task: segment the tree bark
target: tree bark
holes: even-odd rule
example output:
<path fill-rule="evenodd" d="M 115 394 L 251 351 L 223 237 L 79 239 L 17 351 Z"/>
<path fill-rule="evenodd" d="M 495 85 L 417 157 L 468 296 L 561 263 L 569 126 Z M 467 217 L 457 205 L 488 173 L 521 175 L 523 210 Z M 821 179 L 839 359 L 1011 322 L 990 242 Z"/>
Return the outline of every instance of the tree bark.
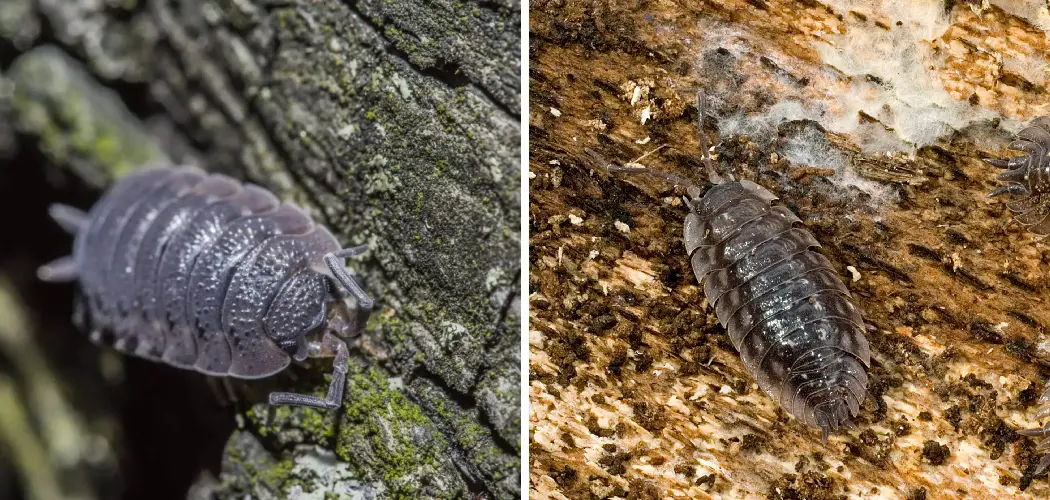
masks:
<path fill-rule="evenodd" d="M 378 305 L 365 333 L 351 343 L 352 359 L 344 409 L 327 413 L 256 405 L 238 416 L 239 427 L 226 446 L 220 484 L 198 483 L 194 491 L 232 498 L 248 493 L 261 498 L 329 492 L 384 497 L 461 497 L 470 494 L 509 499 L 519 496 L 519 353 L 520 6 L 510 0 L 451 2 L 164 0 L 144 2 L 68 2 L 53 0 L 16 0 L 0 6 L 0 155 L 35 151 L 75 181 L 99 189 L 116 176 L 154 161 L 191 162 L 264 185 L 283 199 L 303 205 L 347 246 L 368 243 L 367 257 L 351 262 Z M 329 363 L 318 362 L 296 380 L 282 375 L 281 387 L 323 394 Z"/>

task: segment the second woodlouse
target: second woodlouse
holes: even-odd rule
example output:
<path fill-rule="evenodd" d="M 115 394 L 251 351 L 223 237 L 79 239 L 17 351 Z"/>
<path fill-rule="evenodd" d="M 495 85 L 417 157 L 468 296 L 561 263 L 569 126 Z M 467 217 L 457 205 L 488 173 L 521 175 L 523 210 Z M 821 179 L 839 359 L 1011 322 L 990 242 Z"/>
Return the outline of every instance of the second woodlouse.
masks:
<path fill-rule="evenodd" d="M 690 212 L 684 223 L 684 241 L 694 273 L 749 373 L 756 377 L 759 387 L 802 423 L 821 429 L 822 439 L 857 415 L 867 392 L 870 353 L 861 312 L 851 303 L 851 294 L 825 257 L 814 250 L 821 246 L 808 231 L 794 225 L 801 221 L 786 207 L 772 204 L 777 196 L 752 181 L 725 179 L 715 171 L 702 129 L 704 110 L 702 97 L 698 95 L 700 142 L 706 172 L 714 186 L 705 193 L 695 184 L 672 174 L 641 167 L 625 167 L 606 163 L 591 150 L 587 150 L 613 172 L 645 173 L 688 188 Z"/>
<path fill-rule="evenodd" d="M 985 159 L 988 163 L 1007 170 L 998 175 L 998 179 L 1008 183 L 992 191 L 988 196 L 993 197 L 1008 194 L 1015 198 L 1006 203 L 1011 212 L 1019 213 L 1013 219 L 1036 234 L 1045 235 L 1050 234 L 1050 117 L 1041 117 L 1034 120 L 1017 134 L 1016 138 L 1008 145 L 1009 149 L 1024 153 L 1008 159 Z M 1045 437 L 1036 449 L 1043 452 L 1050 451 L 1050 422 L 1045 427 L 1019 431 L 1024 435 Z M 1050 383 L 1047 383 L 1039 402 L 1042 405 L 1035 418 L 1041 419 L 1050 416 Z M 1050 453 L 1041 458 L 1035 473 L 1039 474 L 1050 468 Z"/>
<path fill-rule="evenodd" d="M 1009 149 L 1024 153 L 1009 159 L 985 159 L 988 163 L 1007 170 L 997 176 L 1008 183 L 988 193 L 990 198 L 1010 193 L 1015 198 L 1006 203 L 1010 210 L 1019 214 L 1013 219 L 1033 232 L 1042 235 L 1050 234 L 1050 155 L 1050 117 L 1043 117 L 1035 120 L 1017 134 L 1016 138 L 1009 145 Z"/>
<path fill-rule="evenodd" d="M 1037 445 L 1037 451 L 1044 452 L 1050 451 L 1050 423 L 1047 423 L 1041 428 L 1020 430 L 1019 433 L 1023 435 L 1041 437 L 1045 438 Z M 1050 383 L 1047 383 L 1041 396 L 1038 401 L 1041 405 L 1035 417 L 1039 420 L 1050 416 Z M 1050 468 L 1050 454 L 1044 454 L 1036 467 L 1035 474 L 1040 474 Z"/>
<path fill-rule="evenodd" d="M 280 391 L 270 394 L 269 404 L 335 408 L 341 405 L 349 359 L 344 339 L 360 330 L 366 323 L 374 303 L 343 266 L 344 259 L 367 250 L 365 246 L 343 249 L 329 231 L 292 204 L 281 203 L 265 189 L 218 174 L 209 175 L 195 167 L 155 168 L 132 173 L 113 185 L 88 213 L 60 204 L 50 208 L 51 216 L 75 237 L 73 254 L 41 267 L 37 274 L 45 281 L 78 281 L 80 290 L 75 321 L 90 332 L 92 340 L 128 354 L 211 375 L 251 379 L 269 376 L 306 357 L 334 357 L 334 372 L 326 398 Z"/>

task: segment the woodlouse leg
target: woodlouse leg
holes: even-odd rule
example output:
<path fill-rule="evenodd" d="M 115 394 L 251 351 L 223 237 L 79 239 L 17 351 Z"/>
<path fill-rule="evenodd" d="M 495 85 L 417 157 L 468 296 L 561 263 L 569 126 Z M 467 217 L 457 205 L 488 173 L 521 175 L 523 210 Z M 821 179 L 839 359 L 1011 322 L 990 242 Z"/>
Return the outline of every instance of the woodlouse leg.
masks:
<path fill-rule="evenodd" d="M 345 259 L 364 252 L 369 248 L 366 244 L 356 247 L 344 249 L 324 255 L 324 261 L 335 278 L 357 301 L 357 317 L 354 324 L 347 329 L 347 333 L 353 333 L 364 328 L 370 316 L 374 303 L 373 299 L 367 295 L 353 277 L 347 271 L 345 267 Z"/>
<path fill-rule="evenodd" d="M 1028 191 L 1022 184 L 1009 184 L 996 188 L 987 195 L 989 197 L 993 197 L 1008 193 L 1015 196 L 1022 196 L 1028 193 Z"/>
<path fill-rule="evenodd" d="M 1030 169 L 1021 168 L 1019 169 L 1014 169 L 1008 170 L 997 175 L 996 178 L 1001 181 L 1020 184 L 1029 184 L 1030 180 L 1029 179 Z"/>
<path fill-rule="evenodd" d="M 206 377 L 208 385 L 220 407 L 228 407 L 234 405 L 238 400 L 233 387 L 228 377 Z"/>
<path fill-rule="evenodd" d="M 984 158 L 983 160 L 988 163 L 998 168 L 1006 169 L 1011 167 L 1009 160 L 1000 159 L 996 158 Z"/>
<path fill-rule="evenodd" d="M 296 393 L 280 392 L 274 392 L 269 395 L 269 405 L 274 406 L 303 406 L 321 409 L 335 409 L 341 407 L 348 368 L 348 350 L 344 341 L 330 332 L 326 332 L 320 342 L 312 341 L 308 343 L 308 357 L 334 357 L 332 379 L 326 397 L 322 399 L 316 396 Z"/>
<path fill-rule="evenodd" d="M 1002 169 L 1015 169 L 1024 167 L 1029 158 L 1029 155 L 1020 155 L 1022 156 L 1017 156 L 1007 159 L 987 158 L 983 159 L 985 162 Z"/>

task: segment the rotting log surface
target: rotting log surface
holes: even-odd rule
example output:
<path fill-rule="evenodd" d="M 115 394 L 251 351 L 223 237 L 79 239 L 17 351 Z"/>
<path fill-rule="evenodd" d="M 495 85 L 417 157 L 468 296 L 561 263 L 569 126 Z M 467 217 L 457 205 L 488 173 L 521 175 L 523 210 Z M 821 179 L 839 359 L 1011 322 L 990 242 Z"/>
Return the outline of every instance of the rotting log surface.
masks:
<path fill-rule="evenodd" d="M 979 159 L 1004 154 L 1008 134 L 993 121 L 974 121 L 909 154 L 879 155 L 858 145 L 856 136 L 827 132 L 814 121 L 788 120 L 747 136 L 716 133 L 733 115 L 766 113 L 782 96 L 806 103 L 828 99 L 859 80 L 825 64 L 813 46 L 825 38 L 862 37 L 859 26 L 898 34 L 895 17 L 855 12 L 812 1 L 587 2 L 535 1 L 530 9 L 530 276 L 530 498 L 1042 498 L 1048 494 L 1046 475 L 1033 477 L 1037 439 L 1015 433 L 1038 425 L 1035 402 L 1047 378 L 1049 245 L 1012 223 L 1003 201 L 987 199 L 996 171 Z M 703 88 L 711 103 L 704 131 L 715 142 L 718 168 L 765 185 L 802 218 L 848 286 L 868 321 L 873 356 L 868 397 L 853 429 L 833 434 L 825 446 L 817 433 L 791 418 L 754 385 L 698 287 L 681 240 L 685 193 L 646 176 L 607 175 L 583 150 L 588 147 L 621 164 L 667 144 L 640 163 L 702 180 L 692 93 Z M 1005 69 L 1004 63 L 1047 53 L 1046 32 L 994 5 L 981 11 L 977 2 L 948 2 L 949 26 L 928 45 L 945 56 L 927 68 L 967 113 L 996 115 L 1021 123 L 1044 113 L 1050 100 L 1044 89 Z M 800 137 L 823 141 L 825 151 L 854 159 L 846 170 L 892 195 L 880 201 L 840 180 L 841 172 L 787 161 L 781 148 Z M 872 109 L 854 120 L 878 125 Z M 876 88 L 894 84 L 872 77 L 867 83 Z"/>
<path fill-rule="evenodd" d="M 364 335 L 354 340 L 345 409 L 331 412 L 284 408 L 269 412 L 263 404 L 246 409 L 224 455 L 221 484 L 199 483 L 194 491 L 233 497 L 282 498 L 296 492 L 322 496 L 326 492 L 386 497 L 519 497 L 519 348 L 520 6 L 513 2 L 246 1 L 69 2 L 48 0 L 13 0 L 0 5 L 0 154 L 45 160 L 52 165 L 47 180 L 99 189 L 110 179 L 150 161 L 187 161 L 253 181 L 308 209 L 347 245 L 370 244 L 368 255 L 352 262 L 378 307 Z M 331 363 L 320 360 L 273 383 L 282 387 L 323 394 Z M 31 268 L 55 254 L 20 263 L 16 284 L 30 283 Z"/>

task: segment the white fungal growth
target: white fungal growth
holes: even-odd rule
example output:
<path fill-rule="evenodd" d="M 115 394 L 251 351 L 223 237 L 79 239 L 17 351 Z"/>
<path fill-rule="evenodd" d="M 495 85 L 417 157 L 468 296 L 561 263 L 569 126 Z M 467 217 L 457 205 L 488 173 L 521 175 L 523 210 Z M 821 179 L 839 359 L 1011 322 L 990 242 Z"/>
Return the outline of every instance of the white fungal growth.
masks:
<path fill-rule="evenodd" d="M 1026 80 L 1036 85 L 1043 86 L 1047 85 L 1050 81 L 1047 74 L 1050 74 L 1050 61 L 1039 53 L 1034 53 L 1022 58 L 1004 57 L 1002 61 L 1002 71 L 1015 73 L 1020 75 Z"/>
<path fill-rule="evenodd" d="M 706 37 L 698 59 L 720 47 L 730 53 L 739 72 L 761 71 L 758 59 L 763 57 L 796 78 L 806 77 L 811 83 L 800 87 L 774 72 L 746 79 L 736 90 L 745 95 L 771 91 L 781 100 L 759 113 L 750 112 L 718 117 L 720 130 L 726 134 L 745 134 L 762 143 L 773 140 L 777 126 L 787 120 L 813 119 L 828 131 L 845 135 L 866 152 L 911 152 L 958 130 L 996 118 L 997 113 L 949 93 L 941 79 L 945 53 L 934 49 L 952 23 L 941 0 L 828 0 L 823 2 L 842 19 L 842 30 L 809 37 L 821 60 L 814 65 L 781 51 L 782 44 L 753 33 L 741 33 L 738 27 L 718 23 L 705 27 Z M 1001 53 L 1003 71 L 1015 72 L 1036 85 L 1050 84 L 1050 59 L 1037 54 L 1017 58 Z M 990 2 L 1039 26 L 1050 23 L 1050 14 L 1043 2 L 1018 2 L 992 0 Z M 1000 126 L 1015 133 L 1024 123 L 1007 119 Z M 861 118 L 862 114 L 875 118 L 878 124 Z M 712 95 L 717 110 L 717 105 L 719 98 Z"/>
<path fill-rule="evenodd" d="M 852 278 L 852 282 L 855 283 L 860 280 L 862 276 L 855 266 L 850 265 L 846 268 L 851 274 Z"/>
<path fill-rule="evenodd" d="M 830 180 L 836 184 L 853 186 L 873 196 L 875 203 L 892 199 L 892 192 L 881 184 L 861 178 L 850 165 L 850 152 L 833 146 L 814 126 L 785 139 L 782 124 L 798 120 L 813 120 L 828 132 L 846 138 L 866 154 L 903 152 L 910 153 L 963 129 L 987 134 L 997 128 L 1016 133 L 1026 120 L 1004 119 L 996 125 L 989 125 L 999 114 L 980 104 L 972 105 L 945 77 L 952 49 L 945 50 L 943 39 L 954 21 L 950 16 L 971 15 L 958 7 L 949 12 L 940 0 L 826 0 L 822 3 L 836 15 L 823 31 L 801 25 L 799 29 L 809 35 L 795 39 L 808 41 L 820 60 L 810 62 L 784 50 L 784 41 L 716 20 L 702 21 L 705 35 L 697 51 L 698 70 L 708 79 L 709 112 L 716 120 L 722 136 L 745 135 L 758 144 L 776 151 L 794 163 L 835 170 Z M 1050 56 L 1039 54 L 1020 56 L 988 50 L 1001 64 L 1000 71 L 1014 73 L 1038 86 L 1050 85 Z M 993 4 L 1040 27 L 1050 27 L 1050 12 L 1044 2 L 984 0 L 981 10 Z M 776 102 L 769 105 L 752 97 L 758 95 L 775 96 Z"/>
<path fill-rule="evenodd" d="M 655 84 L 650 79 L 644 79 L 638 82 L 628 80 L 620 86 L 626 92 L 621 96 L 630 102 L 631 106 L 638 110 L 637 112 L 641 122 L 643 125 L 657 113 L 653 108 L 654 104 L 651 98 L 651 90 Z"/>
<path fill-rule="evenodd" d="M 1045 31 L 1050 31 L 1050 7 L 1044 2 L 1040 2 L 1024 0 L 991 0 L 986 3 L 1000 7 L 1003 11 L 1028 21 L 1038 28 Z"/>
<path fill-rule="evenodd" d="M 872 196 L 872 201 L 877 204 L 891 199 L 895 196 L 889 188 L 879 183 L 862 178 L 849 165 L 849 158 L 840 150 L 832 145 L 820 130 L 812 126 L 807 126 L 802 131 L 787 138 L 780 150 L 780 154 L 794 164 L 807 165 L 820 168 L 834 170 L 835 175 L 830 179 L 837 184 L 852 186 Z"/>
<path fill-rule="evenodd" d="M 851 22 L 845 34 L 827 37 L 830 43 L 817 42 L 814 46 L 824 63 L 853 78 L 851 84 L 834 104 L 840 109 L 831 109 L 834 116 L 824 126 L 833 131 L 847 133 L 858 132 L 858 114 L 861 110 L 894 130 L 900 139 L 915 146 L 928 144 L 951 132 L 953 128 L 961 128 L 976 121 L 994 117 L 993 113 L 952 97 L 944 88 L 937 73 L 929 69 L 939 65 L 930 43 L 941 36 L 950 25 L 941 2 L 910 2 L 886 0 L 879 2 L 841 0 L 831 3 L 837 12 L 856 11 L 902 23 L 888 31 L 869 22 Z M 900 150 L 911 149 L 903 144 Z"/>

